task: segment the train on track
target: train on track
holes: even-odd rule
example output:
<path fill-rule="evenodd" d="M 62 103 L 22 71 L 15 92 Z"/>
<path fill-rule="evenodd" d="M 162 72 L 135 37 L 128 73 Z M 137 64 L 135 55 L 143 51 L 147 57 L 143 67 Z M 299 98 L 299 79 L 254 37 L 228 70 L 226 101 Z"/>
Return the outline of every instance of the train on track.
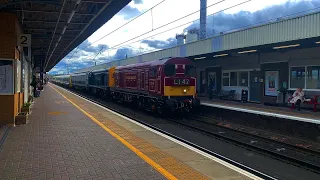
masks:
<path fill-rule="evenodd" d="M 197 97 L 196 88 L 196 72 L 194 63 L 190 59 L 179 57 L 171 57 L 158 60 L 122 66 L 118 66 L 105 69 L 95 70 L 88 72 L 75 73 L 64 75 L 53 76 L 51 80 L 54 83 L 67 88 L 71 88 L 89 92 L 103 98 L 111 98 L 121 103 L 123 102 L 134 103 L 137 107 L 141 108 L 162 114 L 165 112 L 188 112 L 193 108 L 200 105 L 200 101 Z"/>

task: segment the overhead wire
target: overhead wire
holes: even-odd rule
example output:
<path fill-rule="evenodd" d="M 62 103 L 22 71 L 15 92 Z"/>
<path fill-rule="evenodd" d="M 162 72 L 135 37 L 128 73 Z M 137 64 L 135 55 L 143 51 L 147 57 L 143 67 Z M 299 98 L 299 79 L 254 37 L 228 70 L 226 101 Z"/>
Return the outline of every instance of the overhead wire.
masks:
<path fill-rule="evenodd" d="M 127 22 L 117 28 L 109 33 L 100 38 L 92 43 L 91 44 L 90 46 L 95 43 L 108 36 L 117 31 L 128 24 L 140 17 L 148 12 L 154 8 L 158 6 L 167 0 L 162 0 L 162 1 L 153 6 L 146 11 L 140 14 Z M 80 46 L 79 44 L 75 50 L 72 55 L 67 61 L 70 61 L 73 57 L 76 51 L 77 53 Z M 87 45 L 86 47 L 88 47 Z"/>
<path fill-rule="evenodd" d="M 195 14 L 199 12 L 204 9 L 206 9 L 213 6 L 223 2 L 227 0 L 221 0 L 217 2 L 210 5 L 205 8 L 200 9 L 191 13 L 181 17 L 175 20 L 161 26 L 154 29 L 152 27 L 152 30 L 147 32 L 148 33 L 152 32 L 153 31 L 161 28 L 171 24 L 185 18 Z M 121 26 L 113 31 L 102 37 L 90 44 L 93 44 L 101 40 L 107 36 L 113 33 L 114 32 L 115 32 L 124 26 L 128 24 L 142 15 L 149 11 L 150 11 L 155 7 L 161 3 L 165 1 L 166 0 L 162 1 L 155 6 L 154 6 L 147 11 L 138 16 Z M 248 0 L 246 1 L 245 2 L 245 3 L 251 1 L 253 0 Z"/>
<path fill-rule="evenodd" d="M 206 8 L 202 8 L 198 10 L 186 15 L 175 20 L 163 25 L 159 27 L 155 28 L 152 27 L 152 30 L 144 33 L 129 40 L 130 41 L 137 38 L 147 34 L 153 31 L 160 29 L 173 23 L 190 16 L 195 14 L 199 12 L 204 9 L 206 9 L 213 6 L 221 3 L 227 0 L 221 0 L 208 6 Z M 100 38 L 92 43 L 93 44 L 109 35 L 110 35 L 110 33 Z M 247 0 L 247 1 L 240 3 L 239 4 L 234 6 L 234 7 L 248 2 L 253 0 Z M 148 11 L 151 10 L 158 5 L 163 2 L 163 1 L 161 2 L 155 6 L 149 9 Z M 112 33 L 124 26 L 124 25 L 119 28 L 118 28 L 114 31 L 110 32 Z M 112 47 L 113 48 L 108 48 L 108 50 L 110 49 L 114 49 L 115 46 Z M 233 6 L 228 8 L 226 9 L 233 8 Z M 125 24 L 127 24 L 131 22 L 131 21 L 127 23 Z M 125 43 L 129 41 L 127 41 L 123 42 Z M 123 43 L 120 43 L 120 45 L 123 44 Z M 142 15 L 141 13 L 140 17 Z M 137 19 L 137 18 L 138 17 L 134 18 Z M 116 46 L 120 46 L 118 45 L 117 45 Z M 99 51 L 98 53 L 100 53 Z"/>
<path fill-rule="evenodd" d="M 93 42 L 90 44 L 95 44 L 97 42 L 110 35 L 117 31 L 128 24 L 140 17 L 150 11 L 152 11 L 152 9 L 158 6 L 167 0 L 162 0 L 162 1 L 150 8 L 146 11 L 137 16 L 124 24 L 114 30 L 109 33 L 105 35 Z"/>
<path fill-rule="evenodd" d="M 124 46 L 120 46 L 124 44 L 140 37 L 156 30 L 164 27 L 182 19 L 196 13 L 200 11 L 200 10 L 197 11 L 192 13 L 175 20 L 156 28 L 152 30 L 139 35 L 135 37 L 118 44 L 110 48 L 106 49 L 106 50 L 110 51 L 109 50 L 120 48 L 119 46 L 123 47 Z M 269 22 L 275 19 L 286 17 L 294 15 L 299 14 L 306 12 L 312 11 L 320 8 L 320 7 L 316 7 L 318 8 L 314 8 L 314 9 L 297 12 L 298 13 L 289 14 L 279 17 L 256 23 L 246 26 L 239 27 L 233 29 L 235 29 L 236 29 L 253 26 L 257 24 L 260 24 L 264 22 Z M 167 30 L 157 33 L 140 40 L 129 43 L 131 44 L 126 44 L 125 46 L 142 41 L 143 40 L 148 39 L 157 35 L 162 34 L 180 27 L 183 26 L 184 26 L 200 19 L 196 19 L 196 20 L 191 21 Z M 219 13 L 224 11 L 235 7 L 249 2 L 253 0 L 248 0 L 243 2 L 242 2 L 224 9 L 217 12 L 211 14 L 206 17 L 208 17 Z M 216 3 L 210 5 L 205 8 L 208 8 L 222 2 L 226 0 L 223 0 Z M 100 54 L 102 53 L 101 50 L 96 54 Z M 99 39 L 99 40 L 103 39 L 105 36 Z M 155 50 L 153 50 L 148 51 L 151 52 Z M 96 55 L 93 55 L 89 57 L 92 57 Z M 231 28 L 229 31 L 232 30 Z"/>
<path fill-rule="evenodd" d="M 180 27 L 184 26 L 193 22 L 197 20 L 193 20 L 193 21 L 188 22 L 175 27 L 169 29 L 158 33 L 147 37 L 143 39 L 140 39 L 136 41 L 130 43 L 123 46 L 120 46 L 126 43 L 131 41 L 132 40 L 140 37 L 148 33 L 145 33 L 143 34 L 128 40 L 119 44 L 108 49 L 107 50 L 117 49 L 122 47 L 136 43 L 153 37 L 170 31 Z M 242 29 L 247 27 L 251 27 L 256 25 L 266 23 L 264 22 L 269 22 L 276 19 L 287 17 L 300 14 L 307 12 L 313 11 L 319 9 L 320 9 L 320 7 L 316 7 L 318 8 L 309 9 L 309 10 L 302 11 L 295 13 L 289 14 L 282 16 L 274 18 L 256 23 L 248 25 L 235 28 L 231 29 L 230 29 L 226 32 L 231 31 L 237 29 Z M 227 8 L 209 15 L 210 16 L 220 13 L 220 12 L 234 7 L 230 7 L 228 8 Z M 118 47 L 119 46 L 121 47 Z"/>
<path fill-rule="evenodd" d="M 196 13 L 197 12 L 201 11 L 199 10 L 195 12 L 194 12 L 183 17 L 177 19 L 168 23 L 158 27 L 153 30 L 146 32 L 130 39 L 116 45 L 110 48 L 108 48 L 108 50 L 115 49 L 119 46 L 120 46 L 126 43 L 138 38 L 156 30 L 160 29 L 173 23 L 191 15 Z M 243 2 L 242 2 L 224 9 L 221 10 L 217 12 L 210 14 L 213 15 L 224 11 L 235 7 L 249 2 L 253 0 L 248 0 Z M 146 38 L 148 38 L 161 34 L 165 32 L 167 32 L 177 28 L 191 23 L 199 19 L 196 19 L 175 27 L 170 29 L 163 32 L 158 33 L 155 35 L 153 35 Z M 226 0 L 222 0 L 218 2 L 207 6 L 207 8 L 222 2 Z M 134 43 L 141 41 L 140 39 L 139 41 L 135 41 Z M 204 7 L 203 9 L 205 9 Z"/>

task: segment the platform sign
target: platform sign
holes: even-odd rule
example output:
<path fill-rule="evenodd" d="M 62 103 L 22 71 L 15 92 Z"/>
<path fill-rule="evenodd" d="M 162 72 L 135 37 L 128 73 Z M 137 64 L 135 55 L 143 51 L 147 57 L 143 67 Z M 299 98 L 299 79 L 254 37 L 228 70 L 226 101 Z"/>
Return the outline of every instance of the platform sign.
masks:
<path fill-rule="evenodd" d="M 268 96 L 277 96 L 278 94 L 277 90 L 278 90 L 279 86 L 278 88 L 279 82 L 279 71 L 265 71 L 265 95 Z"/>
<path fill-rule="evenodd" d="M 22 35 L 16 37 L 18 38 L 17 40 L 17 44 L 18 46 L 27 47 L 31 47 L 31 34 L 20 34 Z"/>

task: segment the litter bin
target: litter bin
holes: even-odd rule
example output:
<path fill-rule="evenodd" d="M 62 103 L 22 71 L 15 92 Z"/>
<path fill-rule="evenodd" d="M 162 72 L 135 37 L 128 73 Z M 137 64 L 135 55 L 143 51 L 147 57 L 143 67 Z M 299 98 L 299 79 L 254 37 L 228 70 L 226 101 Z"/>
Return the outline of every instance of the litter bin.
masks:
<path fill-rule="evenodd" d="M 282 87 L 282 89 L 281 87 L 278 91 L 278 95 L 277 100 L 280 104 L 282 104 L 283 107 L 287 106 L 286 97 L 286 96 L 288 92 L 288 91 L 287 89 Z"/>
<path fill-rule="evenodd" d="M 247 102 L 248 100 L 248 90 L 244 90 L 244 88 L 241 93 L 241 101 L 243 102 Z"/>

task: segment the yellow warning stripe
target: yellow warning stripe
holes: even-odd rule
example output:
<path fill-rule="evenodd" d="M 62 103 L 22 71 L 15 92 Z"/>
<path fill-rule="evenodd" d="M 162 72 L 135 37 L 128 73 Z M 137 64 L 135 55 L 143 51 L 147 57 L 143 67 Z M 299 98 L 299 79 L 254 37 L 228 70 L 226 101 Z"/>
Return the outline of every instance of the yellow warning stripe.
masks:
<path fill-rule="evenodd" d="M 173 180 L 177 180 L 177 178 L 157 163 L 143 153 L 138 149 L 133 146 L 117 134 L 115 133 L 110 129 L 104 125 L 94 117 L 81 108 L 65 96 L 61 93 L 55 88 L 53 86 L 49 85 L 52 88 L 67 100 L 72 104 L 84 114 L 90 118 L 93 121 L 114 137 L 131 150 L 141 158 L 153 167 L 159 172 L 163 175 L 168 179 Z"/>

